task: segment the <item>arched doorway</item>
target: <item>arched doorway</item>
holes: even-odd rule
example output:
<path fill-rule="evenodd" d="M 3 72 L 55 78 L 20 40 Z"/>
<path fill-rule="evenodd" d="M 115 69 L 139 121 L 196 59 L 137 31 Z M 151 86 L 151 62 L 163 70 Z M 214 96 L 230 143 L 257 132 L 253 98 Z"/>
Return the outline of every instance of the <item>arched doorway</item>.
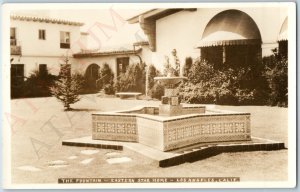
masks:
<path fill-rule="evenodd" d="M 97 81 L 99 77 L 99 71 L 100 67 L 96 64 L 92 64 L 88 66 L 85 73 L 85 78 L 86 90 L 92 92 L 98 91 L 97 88 Z"/>
<path fill-rule="evenodd" d="M 201 57 L 218 68 L 226 66 L 236 67 L 240 65 L 242 66 L 257 63 L 261 58 L 261 36 L 258 28 L 256 24 L 252 18 L 244 12 L 237 10 L 229 10 L 223 11 L 214 16 L 208 23 L 203 33 L 202 38 L 197 47 L 201 49 Z"/>
<path fill-rule="evenodd" d="M 283 57 L 288 58 L 288 17 L 286 17 L 281 27 L 278 38 L 278 46 L 279 44 L 278 51 L 279 55 Z"/>

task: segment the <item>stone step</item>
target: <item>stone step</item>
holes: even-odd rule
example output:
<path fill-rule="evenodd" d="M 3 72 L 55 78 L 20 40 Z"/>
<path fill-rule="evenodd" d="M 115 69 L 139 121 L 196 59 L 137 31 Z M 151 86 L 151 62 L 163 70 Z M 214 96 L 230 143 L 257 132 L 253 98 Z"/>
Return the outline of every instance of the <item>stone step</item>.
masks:
<path fill-rule="evenodd" d="M 277 150 L 286 149 L 283 142 L 279 142 L 266 140 L 259 138 L 255 138 L 254 142 L 250 141 L 237 141 L 233 143 L 226 142 L 226 143 L 199 145 L 190 146 L 180 150 L 168 151 L 162 151 L 143 145 L 139 143 L 131 142 L 123 142 L 100 140 L 93 140 L 91 136 L 81 138 L 66 140 L 62 142 L 63 145 L 72 146 L 91 147 L 107 149 L 123 150 L 126 149 L 136 152 L 154 160 L 160 167 L 168 167 L 177 165 L 188 162 L 193 162 L 204 159 L 226 152 L 258 151 L 262 151 Z"/>

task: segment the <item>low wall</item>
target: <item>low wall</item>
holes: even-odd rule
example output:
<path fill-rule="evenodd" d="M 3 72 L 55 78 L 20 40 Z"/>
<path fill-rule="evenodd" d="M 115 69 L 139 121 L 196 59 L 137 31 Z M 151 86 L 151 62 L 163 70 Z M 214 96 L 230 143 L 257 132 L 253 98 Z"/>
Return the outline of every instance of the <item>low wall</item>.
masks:
<path fill-rule="evenodd" d="M 138 142 L 138 137 L 136 120 L 136 116 L 134 115 L 119 114 L 115 113 L 117 114 L 92 114 L 92 139 L 112 140 L 119 141 L 125 141 Z"/>
<path fill-rule="evenodd" d="M 163 123 L 159 121 L 142 117 L 137 117 L 137 124 L 139 135 L 138 133 L 139 143 L 161 150 L 164 149 L 164 132 Z"/>
<path fill-rule="evenodd" d="M 227 111 L 215 110 L 210 110 L 205 113 L 202 113 L 203 108 L 195 107 L 197 108 L 187 107 L 190 113 L 194 110 L 192 114 L 168 117 L 152 115 L 156 113 L 155 108 L 150 107 L 148 108 L 137 109 L 130 111 L 123 111 L 107 113 L 92 114 L 92 120 L 93 124 L 92 135 L 93 140 L 94 139 L 122 141 L 137 142 L 155 148 L 162 151 L 168 151 L 199 143 L 236 141 L 244 141 L 251 140 L 250 119 L 250 113 L 239 113 Z M 134 114 L 129 113 L 133 111 L 137 113 Z"/>
<path fill-rule="evenodd" d="M 229 141 L 251 140 L 250 129 L 250 114 L 244 113 L 246 114 L 225 114 L 203 115 L 187 118 L 181 119 L 177 119 L 169 121 L 164 122 L 164 146 L 163 151 L 171 150 L 198 143 L 212 142 Z"/>

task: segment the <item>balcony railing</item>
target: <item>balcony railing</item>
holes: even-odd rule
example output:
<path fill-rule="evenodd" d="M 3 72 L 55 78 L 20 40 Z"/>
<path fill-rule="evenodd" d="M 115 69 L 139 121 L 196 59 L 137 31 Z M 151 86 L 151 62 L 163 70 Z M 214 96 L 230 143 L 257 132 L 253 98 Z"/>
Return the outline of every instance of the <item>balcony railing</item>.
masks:
<path fill-rule="evenodd" d="M 70 47 L 70 43 L 60 43 L 60 48 L 69 49 Z"/>
<path fill-rule="evenodd" d="M 11 55 L 21 55 L 21 46 L 15 46 L 11 45 L 10 47 L 11 51 Z"/>

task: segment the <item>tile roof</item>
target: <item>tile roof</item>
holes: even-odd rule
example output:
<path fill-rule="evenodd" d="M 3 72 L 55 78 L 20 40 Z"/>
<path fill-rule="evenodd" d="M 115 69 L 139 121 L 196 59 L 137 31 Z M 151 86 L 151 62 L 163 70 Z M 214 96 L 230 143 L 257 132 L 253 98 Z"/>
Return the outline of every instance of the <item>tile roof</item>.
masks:
<path fill-rule="evenodd" d="M 39 17 L 27 16 L 12 15 L 9 17 L 13 20 L 28 21 L 38 22 L 47 23 L 57 24 L 68 25 L 79 26 L 83 26 L 84 24 L 85 23 L 70 21 L 60 19 L 48 18 Z"/>
<path fill-rule="evenodd" d="M 103 56 L 120 55 L 125 55 L 136 54 L 142 51 L 141 47 L 140 49 L 134 50 L 125 50 L 109 51 L 97 52 L 81 51 L 83 52 L 73 54 L 74 59 L 75 58 L 90 57 L 99 57 Z"/>

